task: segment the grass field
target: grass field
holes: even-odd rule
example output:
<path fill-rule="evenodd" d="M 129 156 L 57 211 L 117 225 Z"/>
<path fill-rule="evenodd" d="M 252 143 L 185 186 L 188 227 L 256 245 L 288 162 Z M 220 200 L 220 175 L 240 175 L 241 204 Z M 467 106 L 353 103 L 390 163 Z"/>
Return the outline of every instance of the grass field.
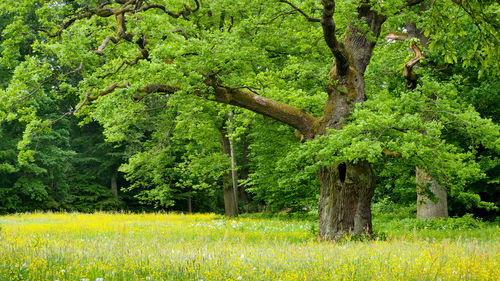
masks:
<path fill-rule="evenodd" d="M 38 213 L 0 216 L 0 280 L 86 280 L 90 281 L 117 280 L 353 280 L 500 280 L 499 227 L 492 224 L 475 230 L 410 228 L 379 223 L 384 227 L 400 227 L 393 232 L 389 232 L 387 241 L 347 241 L 340 243 L 320 242 L 314 237 L 315 222 L 306 220 L 287 220 L 254 216 L 233 219 L 211 214 L 200 215 L 164 214 L 118 214 Z"/>

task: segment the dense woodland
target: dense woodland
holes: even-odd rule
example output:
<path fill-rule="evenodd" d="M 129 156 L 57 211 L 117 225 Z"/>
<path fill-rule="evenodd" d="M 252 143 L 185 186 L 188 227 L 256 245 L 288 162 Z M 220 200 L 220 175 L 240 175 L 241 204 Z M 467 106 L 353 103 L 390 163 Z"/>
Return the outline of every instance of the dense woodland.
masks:
<path fill-rule="evenodd" d="M 375 1 L 250 0 L 234 1 L 223 0 L 129 1 L 66 0 L 48 1 L 25 0 L 0 2 L 0 213 L 42 210 L 91 212 L 98 210 L 214 212 L 234 216 L 245 211 L 319 212 L 320 236 L 334 238 L 344 231 L 371 231 L 371 203 L 413 206 L 419 217 L 459 216 L 469 213 L 487 220 L 496 220 L 500 201 L 500 133 L 499 2 L 494 0 L 397 0 Z"/>

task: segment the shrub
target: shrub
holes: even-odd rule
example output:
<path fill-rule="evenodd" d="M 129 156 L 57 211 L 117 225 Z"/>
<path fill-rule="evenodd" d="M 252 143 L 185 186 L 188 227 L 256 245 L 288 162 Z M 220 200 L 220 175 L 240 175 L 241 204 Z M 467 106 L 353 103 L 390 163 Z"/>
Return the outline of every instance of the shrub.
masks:
<path fill-rule="evenodd" d="M 479 219 L 474 218 L 471 214 L 467 214 L 462 217 L 449 218 L 429 219 L 420 219 L 412 218 L 414 219 L 407 218 L 395 223 L 400 226 L 398 228 L 416 229 L 419 230 L 423 229 L 432 230 L 466 230 L 482 228 L 486 225 Z"/>

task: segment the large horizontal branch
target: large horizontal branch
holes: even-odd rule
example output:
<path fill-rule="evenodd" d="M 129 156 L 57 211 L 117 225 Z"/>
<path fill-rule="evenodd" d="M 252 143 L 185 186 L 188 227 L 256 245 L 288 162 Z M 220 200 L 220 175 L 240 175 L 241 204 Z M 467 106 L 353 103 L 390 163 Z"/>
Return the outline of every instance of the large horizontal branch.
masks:
<path fill-rule="evenodd" d="M 146 96 L 152 94 L 156 93 L 173 94 L 180 90 L 181 89 L 175 86 L 168 85 L 156 83 L 146 84 L 145 86 L 138 89 L 138 92 L 147 94 L 146 95 Z M 134 101 L 138 101 L 142 100 L 145 96 L 136 95 L 134 93 L 133 99 Z"/>
<path fill-rule="evenodd" d="M 211 85 L 215 91 L 215 101 L 226 104 L 234 105 L 243 108 L 247 109 L 265 116 L 267 116 L 291 126 L 301 132 L 307 140 L 315 136 L 315 130 L 318 119 L 303 110 L 259 95 L 251 91 L 232 87 L 216 85 Z"/>

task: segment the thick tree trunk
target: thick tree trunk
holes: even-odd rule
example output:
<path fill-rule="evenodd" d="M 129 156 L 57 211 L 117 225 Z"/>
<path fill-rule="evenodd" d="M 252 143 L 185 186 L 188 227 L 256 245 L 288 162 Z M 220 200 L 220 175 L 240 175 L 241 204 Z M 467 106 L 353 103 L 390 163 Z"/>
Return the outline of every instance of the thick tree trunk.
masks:
<path fill-rule="evenodd" d="M 360 161 L 356 163 L 338 163 L 331 166 L 322 168 L 318 173 L 321 186 L 321 191 L 319 203 L 319 222 L 318 235 L 320 239 L 336 240 L 346 235 L 355 234 L 372 233 L 371 200 L 373 196 L 376 183 L 375 176 L 370 164 L 366 161 Z M 330 73 L 330 82 L 327 86 L 328 99 L 325 105 L 324 114 L 319 123 L 317 134 L 328 134 L 327 129 L 341 129 L 345 124 L 345 118 L 349 117 L 351 111 L 356 103 L 361 103 L 366 100 L 364 78 L 365 71 L 370 61 L 375 43 L 366 36 L 366 31 L 359 30 L 354 24 L 350 24 L 342 45 L 334 40 L 327 41 L 334 35 L 331 29 L 336 25 L 329 23 L 330 18 L 325 18 L 328 6 L 324 4 L 324 10 L 322 22 L 325 38 L 335 57 L 335 63 Z M 358 18 L 365 21 L 374 37 L 378 37 L 385 18 L 372 11 L 369 5 L 361 5 L 358 9 Z M 328 4 L 334 1 L 322 1 Z M 330 12 L 334 10 L 331 6 Z"/>
<path fill-rule="evenodd" d="M 422 169 L 416 166 L 417 199 L 417 218 L 427 219 L 428 218 L 435 218 L 448 217 L 447 198 L 447 193 L 446 189 L 439 185 L 437 181 L 428 174 Z M 429 198 L 429 193 L 432 194 Z"/>
<path fill-rule="evenodd" d="M 118 192 L 117 177 L 116 173 L 113 173 L 111 177 L 111 188 L 113 195 L 113 196 L 115 199 L 118 198 Z"/>
<path fill-rule="evenodd" d="M 375 187 L 375 176 L 368 162 L 363 161 L 355 164 L 351 163 L 346 163 L 336 164 L 329 168 L 323 168 L 318 173 L 321 185 L 321 191 L 319 203 L 319 221 L 318 236 L 323 239 L 330 240 L 336 240 L 344 236 L 354 234 L 372 234 L 371 207 L 371 200 L 373 196 Z"/>
<path fill-rule="evenodd" d="M 226 172 L 223 176 L 223 187 L 224 197 L 225 215 L 231 217 L 237 216 L 238 212 L 236 206 L 234 191 L 232 187 L 232 178 L 230 172 Z M 227 136 L 227 132 L 224 127 L 219 127 L 220 140 L 221 144 L 221 150 L 222 154 L 228 155 L 230 158 L 230 144 L 229 139 Z"/>

